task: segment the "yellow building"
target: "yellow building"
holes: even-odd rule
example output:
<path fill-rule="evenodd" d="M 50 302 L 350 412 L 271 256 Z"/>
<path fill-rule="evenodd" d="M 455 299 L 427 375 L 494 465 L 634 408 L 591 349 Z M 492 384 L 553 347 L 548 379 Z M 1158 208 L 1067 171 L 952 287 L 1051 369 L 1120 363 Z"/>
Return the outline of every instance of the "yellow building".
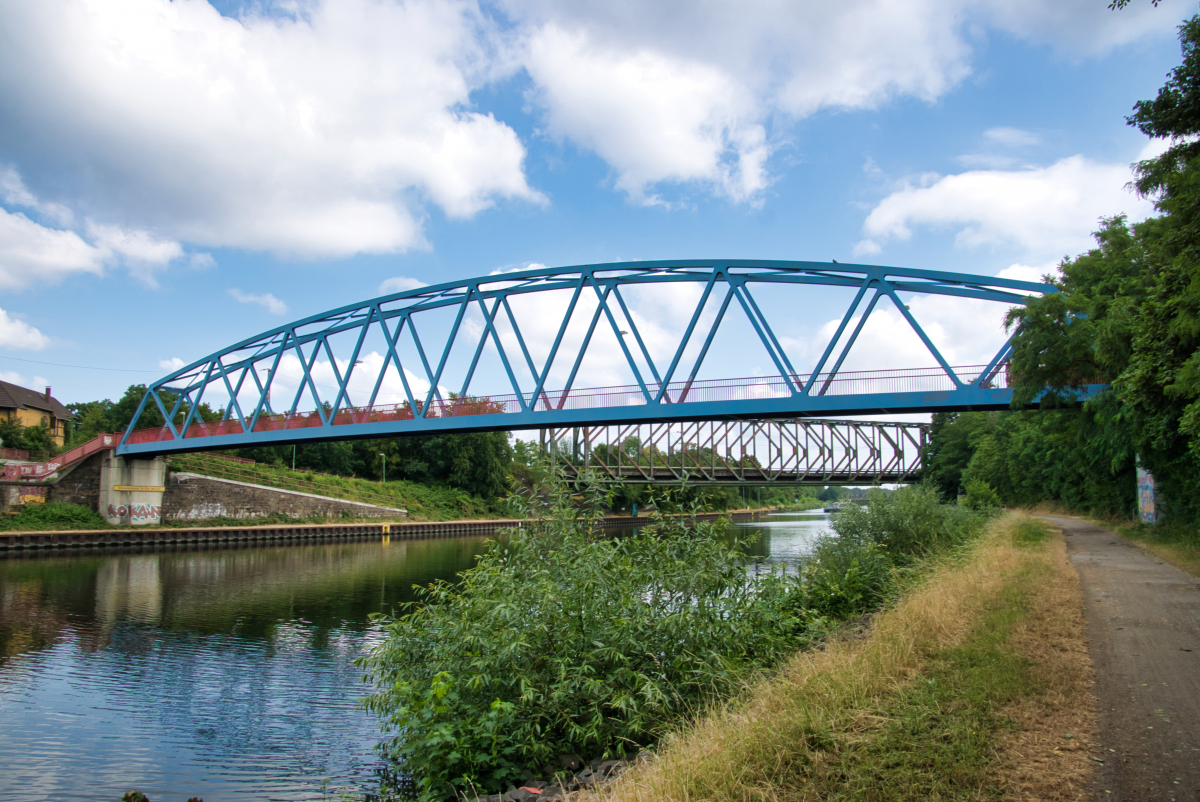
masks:
<path fill-rule="evenodd" d="M 72 420 L 74 416 L 65 406 L 52 397 L 50 386 L 42 393 L 0 380 L 0 419 L 14 420 L 23 426 L 47 426 L 56 445 L 63 446 L 66 433 L 66 422 Z"/>

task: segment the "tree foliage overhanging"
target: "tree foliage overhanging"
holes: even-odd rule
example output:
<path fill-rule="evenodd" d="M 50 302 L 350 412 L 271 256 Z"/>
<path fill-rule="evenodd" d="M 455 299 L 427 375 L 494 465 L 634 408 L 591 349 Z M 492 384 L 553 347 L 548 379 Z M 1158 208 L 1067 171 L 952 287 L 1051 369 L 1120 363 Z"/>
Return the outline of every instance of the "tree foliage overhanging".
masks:
<path fill-rule="evenodd" d="M 1041 413 L 970 413 L 936 416 L 928 464 L 930 474 L 944 494 L 954 494 L 970 479 L 988 481 L 1009 503 L 1031 503 L 1046 499 L 1100 512 L 1131 513 L 1134 505 L 1134 468 L 1136 458 L 1155 476 L 1161 493 L 1160 508 L 1169 519 L 1190 524 L 1200 521 L 1200 275 L 1200 61 L 1200 15 L 1180 25 L 1183 59 L 1154 99 L 1137 102 L 1127 122 L 1151 137 L 1169 142 L 1162 155 L 1135 164 L 1135 190 L 1153 200 L 1161 216 L 1131 225 L 1122 214 L 1104 220 L 1096 235 L 1097 247 L 1061 264 L 1053 281 L 1061 291 L 1011 311 L 1008 322 L 1016 329 L 1012 367 L 1016 385 L 1014 406 L 1024 407 L 1037 399 Z M 1070 405 L 1070 390 L 1093 382 L 1112 385 L 1078 412 L 1056 409 Z"/>

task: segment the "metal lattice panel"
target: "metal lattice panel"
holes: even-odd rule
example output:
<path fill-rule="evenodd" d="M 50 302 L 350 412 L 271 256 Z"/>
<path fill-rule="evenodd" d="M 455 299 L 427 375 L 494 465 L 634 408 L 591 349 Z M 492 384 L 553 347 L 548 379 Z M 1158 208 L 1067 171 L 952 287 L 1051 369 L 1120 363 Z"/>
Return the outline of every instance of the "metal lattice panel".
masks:
<path fill-rule="evenodd" d="M 637 483 L 687 482 L 698 484 L 857 484 L 910 482 L 920 477 L 922 453 L 928 437 L 929 424 L 808 419 L 666 423 L 544 429 L 539 440 L 543 449 L 555 454 L 570 476 L 588 472 L 602 481 Z"/>

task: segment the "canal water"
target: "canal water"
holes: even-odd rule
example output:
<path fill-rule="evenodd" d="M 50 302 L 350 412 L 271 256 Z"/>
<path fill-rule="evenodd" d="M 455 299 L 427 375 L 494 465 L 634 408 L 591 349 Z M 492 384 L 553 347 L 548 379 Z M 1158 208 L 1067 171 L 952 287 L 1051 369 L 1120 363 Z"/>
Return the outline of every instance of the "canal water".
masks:
<path fill-rule="evenodd" d="M 353 660 L 383 637 L 369 616 L 413 599 L 413 588 L 470 568 L 486 539 L 470 536 L 462 539 L 352 543 L 149 553 L 60 553 L 0 557 L 0 800 L 26 802 L 46 800 L 118 801 L 126 790 L 137 787 L 154 802 L 181 802 L 195 796 L 210 802 L 334 799 L 340 791 L 370 793 L 385 765 L 371 750 L 379 737 L 377 722 L 355 706 L 365 689 Z M 761 536 L 751 553 L 773 562 L 802 558 L 829 519 L 819 514 L 777 514 L 744 525 Z"/>

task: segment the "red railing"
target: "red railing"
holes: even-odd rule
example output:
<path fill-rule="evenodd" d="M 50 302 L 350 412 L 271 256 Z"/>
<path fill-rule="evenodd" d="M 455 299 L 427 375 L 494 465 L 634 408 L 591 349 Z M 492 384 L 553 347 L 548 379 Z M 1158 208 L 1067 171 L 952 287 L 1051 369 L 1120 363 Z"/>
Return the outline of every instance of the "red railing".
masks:
<path fill-rule="evenodd" d="M 40 463 L 6 464 L 0 471 L 0 480 L 12 481 L 20 479 L 35 479 L 44 478 L 76 463 L 87 457 L 106 449 L 114 448 L 119 441 L 119 436 L 101 432 L 96 438 L 47 461 Z"/>
<path fill-rule="evenodd" d="M 26 461 L 29 459 L 29 452 L 25 450 L 8 448 L 0 448 L 0 459 Z"/>
<path fill-rule="evenodd" d="M 950 391 L 957 387 L 940 367 L 927 368 L 847 372 L 818 375 L 809 390 L 811 396 L 837 396 L 884 393 Z M 683 403 L 749 400 L 788 396 L 791 392 L 783 375 L 729 379 L 670 382 L 662 398 L 667 403 Z M 642 391 L 636 384 L 612 387 L 543 391 L 535 401 L 531 393 L 524 396 L 525 403 L 536 411 L 591 409 L 642 405 L 647 403 Z M 432 402 L 425 418 L 442 418 L 520 412 L 522 407 L 517 396 L 509 394 L 484 398 L 468 398 Z M 414 419 L 413 409 L 407 403 L 369 407 L 348 407 L 338 410 L 333 425 L 388 422 Z M 323 421 L 317 411 L 290 414 L 261 415 L 253 428 L 256 433 L 320 427 Z M 235 419 L 214 422 L 194 422 L 183 436 L 190 438 L 244 434 L 242 424 Z M 163 426 L 133 431 L 125 442 L 133 444 L 172 440 L 170 428 Z M 978 380 L 987 366 L 967 366 L 953 368 L 960 381 L 968 385 Z M 984 385 L 990 388 L 1008 388 L 1007 366 L 1002 366 Z M 802 388 L 808 385 L 812 375 L 793 375 L 792 382 Z M 653 399 L 661 385 L 650 383 L 647 387 Z"/>

